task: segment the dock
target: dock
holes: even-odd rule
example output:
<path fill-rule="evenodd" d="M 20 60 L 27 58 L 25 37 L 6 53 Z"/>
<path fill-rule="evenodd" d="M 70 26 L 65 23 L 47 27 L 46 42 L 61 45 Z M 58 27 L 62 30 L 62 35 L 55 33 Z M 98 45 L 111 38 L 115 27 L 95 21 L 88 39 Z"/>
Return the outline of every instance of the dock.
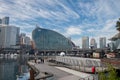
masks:
<path fill-rule="evenodd" d="M 97 77 L 97 74 L 94 74 L 86 73 L 78 71 L 64 67 L 60 66 L 53 66 L 49 65 L 52 64 L 46 61 L 44 62 L 46 63 L 36 63 L 32 61 L 31 63 L 31 61 L 29 62 L 28 63 L 36 68 L 38 68 L 36 69 L 40 72 L 45 72 L 53 74 L 53 76 L 48 78 L 50 78 L 50 80 L 84 80 L 86 77 L 86 80 L 89 80 L 87 79 L 92 80 L 93 80 L 94 77 L 94 80 L 99 80 L 95 77 Z M 35 77 L 36 80 L 41 80 L 40 77 L 41 79 L 41 75 L 38 75 L 36 76 Z"/>

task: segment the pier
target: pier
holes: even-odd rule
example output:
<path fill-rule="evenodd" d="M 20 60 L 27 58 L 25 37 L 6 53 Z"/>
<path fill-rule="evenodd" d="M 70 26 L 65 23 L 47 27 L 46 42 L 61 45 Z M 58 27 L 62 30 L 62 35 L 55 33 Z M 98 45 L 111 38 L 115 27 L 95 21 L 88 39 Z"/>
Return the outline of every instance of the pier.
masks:
<path fill-rule="evenodd" d="M 40 71 L 38 72 L 47 72 L 53 74 L 53 77 L 49 77 L 50 80 L 83 80 L 85 78 L 90 80 L 94 80 L 92 79 L 97 80 L 98 80 L 97 77 L 97 75 L 95 74 L 86 73 L 78 71 L 64 67 L 58 66 L 52 66 L 51 67 L 52 63 L 45 61 L 45 63 L 43 64 L 41 63 L 37 64 L 39 63 L 29 62 L 30 65 L 32 65 Z M 41 80 L 43 79 L 38 79 L 42 76 L 36 76 L 39 77 L 37 80 Z M 47 80 L 47 78 L 45 79 Z"/>

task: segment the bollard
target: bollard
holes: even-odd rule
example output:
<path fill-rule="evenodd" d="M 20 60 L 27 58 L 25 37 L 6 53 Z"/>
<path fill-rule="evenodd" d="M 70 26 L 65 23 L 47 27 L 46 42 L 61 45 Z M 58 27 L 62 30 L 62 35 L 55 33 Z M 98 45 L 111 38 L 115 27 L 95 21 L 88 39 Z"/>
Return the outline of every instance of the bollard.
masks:
<path fill-rule="evenodd" d="M 92 73 L 95 74 L 95 67 L 93 65 L 92 69 Z"/>
<path fill-rule="evenodd" d="M 30 71 L 30 80 L 35 80 L 34 77 L 34 70 L 32 68 Z"/>
<path fill-rule="evenodd" d="M 89 80 L 89 78 L 87 79 Z"/>
<path fill-rule="evenodd" d="M 37 59 L 35 59 L 35 63 L 37 63 Z"/>
<path fill-rule="evenodd" d="M 93 75 L 93 80 L 94 80 L 94 76 Z"/>

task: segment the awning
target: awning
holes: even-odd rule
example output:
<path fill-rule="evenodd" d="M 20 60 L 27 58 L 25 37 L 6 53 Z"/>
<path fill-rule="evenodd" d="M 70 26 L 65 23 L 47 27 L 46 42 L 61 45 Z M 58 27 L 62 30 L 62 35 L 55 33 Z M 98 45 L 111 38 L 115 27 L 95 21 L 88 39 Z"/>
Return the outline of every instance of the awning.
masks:
<path fill-rule="evenodd" d="M 118 39 L 120 39 L 120 32 L 116 34 L 116 35 L 109 39 L 109 40 L 114 41 Z"/>

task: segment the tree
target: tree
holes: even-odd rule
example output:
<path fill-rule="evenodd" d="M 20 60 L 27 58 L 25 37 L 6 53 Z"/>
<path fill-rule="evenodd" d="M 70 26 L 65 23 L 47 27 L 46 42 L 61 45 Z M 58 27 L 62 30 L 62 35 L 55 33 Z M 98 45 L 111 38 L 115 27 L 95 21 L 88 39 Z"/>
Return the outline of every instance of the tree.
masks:
<path fill-rule="evenodd" d="M 120 17 L 119 19 L 116 23 L 116 28 L 120 33 Z"/>
<path fill-rule="evenodd" d="M 99 72 L 99 80 L 120 80 L 120 77 L 117 76 L 117 74 L 116 70 L 112 65 L 108 64 L 108 73 L 103 72 Z"/>

